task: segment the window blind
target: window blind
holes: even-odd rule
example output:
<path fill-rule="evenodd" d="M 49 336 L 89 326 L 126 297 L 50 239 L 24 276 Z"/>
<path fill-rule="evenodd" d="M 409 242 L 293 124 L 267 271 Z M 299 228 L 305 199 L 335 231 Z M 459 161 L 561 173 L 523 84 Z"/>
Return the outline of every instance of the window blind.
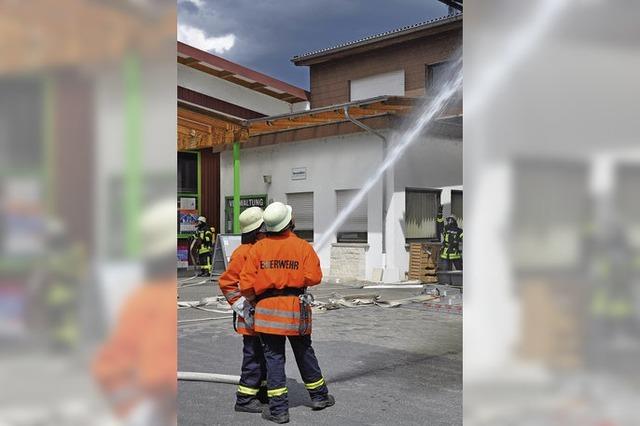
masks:
<path fill-rule="evenodd" d="M 286 194 L 287 198 L 287 203 L 292 207 L 296 230 L 313 230 L 313 226 L 314 222 L 313 217 L 313 192 L 305 192 L 303 193 L 290 193 Z"/>
<path fill-rule="evenodd" d="M 418 191 L 406 190 L 405 222 L 406 228 L 406 238 L 436 238 L 436 225 L 435 221 L 440 200 L 440 194 L 435 191 Z"/>
<path fill-rule="evenodd" d="M 365 197 L 361 203 L 353 210 L 346 221 L 343 223 L 338 232 L 367 232 L 367 198 Z M 340 214 L 348 205 L 357 193 L 359 190 L 336 190 L 337 208 L 337 214 Z"/>

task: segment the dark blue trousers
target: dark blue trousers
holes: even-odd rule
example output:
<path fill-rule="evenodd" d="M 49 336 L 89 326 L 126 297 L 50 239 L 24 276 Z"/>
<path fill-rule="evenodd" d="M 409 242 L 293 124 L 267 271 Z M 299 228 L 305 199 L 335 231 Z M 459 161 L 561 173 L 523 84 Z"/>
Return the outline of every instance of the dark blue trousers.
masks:
<path fill-rule="evenodd" d="M 452 260 L 446 259 L 441 259 L 441 267 L 443 270 L 450 271 L 454 270 L 455 266 L 455 270 L 459 271 L 463 270 L 463 262 L 462 258 L 459 259 Z"/>
<path fill-rule="evenodd" d="M 264 389 L 265 385 L 263 382 L 266 378 L 266 365 L 262 347 L 260 340 L 258 336 L 251 336 L 243 335 L 243 355 L 241 375 L 237 393 L 237 404 L 242 405 L 246 404 L 256 398 L 261 387 Z"/>
<path fill-rule="evenodd" d="M 312 400 L 322 400 L 327 397 L 328 391 L 312 346 L 310 336 L 289 336 L 262 334 L 260 336 L 262 342 L 267 369 L 267 393 L 269 397 L 269 406 L 271 414 L 278 415 L 288 410 L 288 391 L 286 383 L 285 362 L 285 348 L 286 336 L 288 338 L 292 348 L 300 374 Z"/>

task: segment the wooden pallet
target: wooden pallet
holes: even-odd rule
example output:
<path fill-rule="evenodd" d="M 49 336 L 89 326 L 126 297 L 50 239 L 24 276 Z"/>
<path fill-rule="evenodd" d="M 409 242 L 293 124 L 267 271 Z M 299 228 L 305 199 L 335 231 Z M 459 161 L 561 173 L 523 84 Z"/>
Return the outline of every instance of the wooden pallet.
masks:
<path fill-rule="evenodd" d="M 585 332 L 583 325 L 584 321 L 584 312 L 577 307 L 585 305 L 576 300 L 580 298 L 580 283 L 572 284 L 542 279 L 531 279 L 522 283 L 520 291 L 522 315 L 521 322 L 521 338 L 519 350 L 520 354 L 523 358 L 545 364 L 555 368 L 572 369 L 579 368 L 583 361 L 582 349 Z"/>
<path fill-rule="evenodd" d="M 419 280 L 423 282 L 433 283 L 437 282 L 437 262 L 440 246 L 440 244 L 434 243 L 411 243 L 409 250 L 409 263 L 408 278 L 414 280 Z"/>

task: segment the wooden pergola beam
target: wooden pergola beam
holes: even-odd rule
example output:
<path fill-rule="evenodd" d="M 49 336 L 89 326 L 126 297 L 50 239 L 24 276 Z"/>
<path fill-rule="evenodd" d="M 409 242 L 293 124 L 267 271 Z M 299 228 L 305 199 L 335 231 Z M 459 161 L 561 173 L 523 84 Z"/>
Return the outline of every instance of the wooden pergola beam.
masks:
<path fill-rule="evenodd" d="M 269 124 L 268 123 L 252 124 L 249 126 L 250 131 L 257 130 L 266 130 L 271 131 L 281 129 L 287 129 L 291 128 L 300 127 L 297 123 L 293 122 L 286 123 L 280 122 Z"/>
<path fill-rule="evenodd" d="M 314 113 L 310 114 L 309 117 L 315 118 L 330 119 L 328 120 L 335 119 L 341 119 L 345 117 L 344 113 L 341 109 L 340 111 L 330 111 Z"/>
<path fill-rule="evenodd" d="M 312 119 L 309 121 L 296 121 L 285 118 L 272 121 L 258 122 L 250 123 L 249 132 L 250 137 L 257 136 L 263 134 L 276 132 L 286 130 L 297 130 L 312 127 L 342 123 L 348 121 L 343 114 L 337 118 L 333 117 L 329 119 Z M 369 115 L 356 117 L 360 119 L 366 119 L 379 117 L 389 115 L 388 111 L 373 115 Z M 325 112 L 320 114 L 327 114 Z"/>
<path fill-rule="evenodd" d="M 248 127 L 250 137 L 282 131 L 295 130 L 333 124 L 343 124 L 348 121 L 343 106 L 336 106 L 323 109 L 317 112 L 311 111 L 277 117 L 252 120 Z M 390 97 L 377 102 L 347 105 L 351 117 L 358 120 L 363 120 L 387 116 L 402 116 L 411 112 L 418 100 L 409 98 Z"/>
<path fill-rule="evenodd" d="M 323 123 L 327 122 L 327 120 L 322 118 L 318 118 L 309 116 L 305 116 L 301 117 L 293 118 L 290 120 L 297 123 Z"/>
<path fill-rule="evenodd" d="M 389 104 L 379 103 L 380 104 L 366 105 L 362 106 L 362 108 L 366 110 L 385 111 L 404 111 L 410 109 L 410 107 L 405 105 L 393 105 Z"/>

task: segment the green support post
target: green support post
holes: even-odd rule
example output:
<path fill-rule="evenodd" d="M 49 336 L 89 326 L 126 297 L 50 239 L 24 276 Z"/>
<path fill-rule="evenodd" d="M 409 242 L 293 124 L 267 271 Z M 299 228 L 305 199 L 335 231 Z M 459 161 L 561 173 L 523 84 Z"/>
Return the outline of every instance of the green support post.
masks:
<path fill-rule="evenodd" d="M 55 161 L 54 134 L 55 128 L 54 124 L 55 108 L 54 103 L 55 99 L 54 82 L 52 76 L 45 76 L 43 80 L 43 131 L 44 161 L 44 176 L 47 188 L 46 195 L 46 201 L 47 211 L 52 217 L 55 213 L 56 209 L 55 178 Z"/>
<path fill-rule="evenodd" d="M 142 176 L 141 172 L 142 162 L 142 145 L 141 128 L 142 112 L 140 86 L 140 70 L 139 59 L 131 52 L 125 57 L 123 74 L 125 90 L 124 96 L 125 100 L 125 154 L 124 177 L 124 198 L 123 203 L 125 242 L 125 252 L 128 258 L 135 258 L 140 254 L 141 244 L 139 232 L 139 225 L 141 205 L 142 185 Z"/>
<path fill-rule="evenodd" d="M 240 234 L 240 226 L 239 222 L 240 208 L 240 146 L 239 142 L 235 142 L 233 146 L 233 157 L 234 179 L 233 218 L 233 234 Z"/>

